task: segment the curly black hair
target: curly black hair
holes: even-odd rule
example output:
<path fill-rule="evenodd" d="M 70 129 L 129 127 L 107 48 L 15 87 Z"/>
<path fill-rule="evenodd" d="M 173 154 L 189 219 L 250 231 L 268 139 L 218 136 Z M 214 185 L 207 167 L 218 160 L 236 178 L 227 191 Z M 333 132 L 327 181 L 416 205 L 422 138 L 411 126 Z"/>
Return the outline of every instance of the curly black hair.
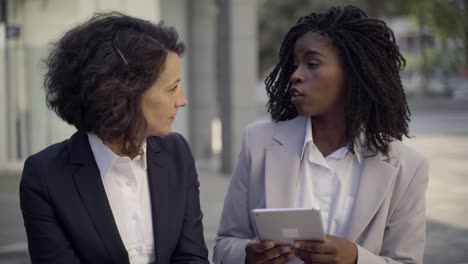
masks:
<path fill-rule="evenodd" d="M 346 137 L 349 143 L 349 149 L 354 152 L 354 145 L 361 132 L 365 133 L 367 146 L 373 156 L 379 152 L 387 156 L 390 142 L 395 139 L 402 140 L 403 135 L 408 137 L 408 123 L 410 119 L 410 112 L 400 78 L 399 72 L 405 65 L 405 60 L 399 51 L 393 32 L 384 21 L 370 18 L 360 9 L 354 6 L 335 6 L 323 13 L 312 13 L 299 19 L 286 35 L 282 43 L 279 54 L 279 62 L 265 80 L 266 89 L 269 97 L 267 107 L 273 121 L 277 122 L 295 118 L 298 114 L 290 99 L 288 91 L 291 85 L 290 78 L 294 72 L 293 59 L 293 52 L 295 43 L 298 38 L 309 32 L 314 32 L 330 38 L 343 64 L 347 88 L 346 92 L 345 115 Z"/>
<path fill-rule="evenodd" d="M 53 46 L 51 53 L 44 62 L 48 68 L 45 78 L 46 101 L 49 108 L 56 112 L 58 116 L 68 123 L 76 127 L 78 131 L 96 133 L 103 141 L 123 143 L 122 150 L 124 154 L 131 156 L 137 155 L 145 136 L 146 123 L 141 110 L 141 96 L 158 78 L 163 69 L 168 50 L 175 52 L 180 56 L 184 51 L 185 47 L 183 43 L 179 41 L 177 33 L 173 27 L 168 27 L 162 22 L 157 24 L 115 12 L 110 13 L 97 13 L 90 20 L 66 32 Z"/>

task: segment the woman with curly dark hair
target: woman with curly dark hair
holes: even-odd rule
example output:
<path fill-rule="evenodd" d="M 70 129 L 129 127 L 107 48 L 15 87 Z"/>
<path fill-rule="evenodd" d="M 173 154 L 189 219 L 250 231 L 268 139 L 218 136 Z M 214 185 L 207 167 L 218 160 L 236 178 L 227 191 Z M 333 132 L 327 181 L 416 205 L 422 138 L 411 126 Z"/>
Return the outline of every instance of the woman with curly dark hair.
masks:
<path fill-rule="evenodd" d="M 48 106 L 60 117 L 78 130 L 70 139 L 51 146 L 28 158 L 25 163 L 20 186 L 20 200 L 32 263 L 207 263 L 207 251 L 203 236 L 202 215 L 199 202 L 199 184 L 193 158 L 187 142 L 181 135 L 171 132 L 171 127 L 179 108 L 186 106 L 186 98 L 180 84 L 180 56 L 184 50 L 184 44 L 179 41 L 177 32 L 173 28 L 117 13 L 96 14 L 85 23 L 70 30 L 56 43 L 50 55 L 45 61 L 48 67 L 45 82 Z"/>
<path fill-rule="evenodd" d="M 399 74 L 405 62 L 396 44 L 392 30 L 381 20 L 370 18 L 356 6 L 333 7 L 324 13 L 312 13 L 299 19 L 284 38 L 279 54 L 279 62 L 265 81 L 269 100 L 267 105 L 272 121 L 256 123 L 245 128 L 241 153 L 226 196 L 214 254 L 215 263 L 406 263 L 422 263 L 425 240 L 425 193 L 428 182 L 428 164 L 425 158 L 401 142 L 403 136 L 408 137 L 409 111 Z M 281 245 L 271 241 L 259 241 L 250 212 L 256 208 L 287 208 L 291 207 L 320 209 L 326 237 L 324 242 L 296 241 L 291 245 Z"/>

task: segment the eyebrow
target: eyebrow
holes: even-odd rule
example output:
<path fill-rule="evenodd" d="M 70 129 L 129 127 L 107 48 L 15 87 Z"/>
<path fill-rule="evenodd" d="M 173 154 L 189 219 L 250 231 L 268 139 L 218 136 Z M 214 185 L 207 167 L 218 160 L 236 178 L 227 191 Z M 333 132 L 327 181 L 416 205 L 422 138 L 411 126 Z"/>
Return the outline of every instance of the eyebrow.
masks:
<path fill-rule="evenodd" d="M 167 86 L 167 88 L 169 88 L 173 87 L 173 86 L 181 81 L 180 77 L 179 79 L 178 79 L 172 83 L 172 84 Z"/>
<path fill-rule="evenodd" d="M 323 54 L 317 51 L 313 50 L 308 50 L 310 51 L 305 52 L 304 56 L 319 56 L 326 57 Z"/>

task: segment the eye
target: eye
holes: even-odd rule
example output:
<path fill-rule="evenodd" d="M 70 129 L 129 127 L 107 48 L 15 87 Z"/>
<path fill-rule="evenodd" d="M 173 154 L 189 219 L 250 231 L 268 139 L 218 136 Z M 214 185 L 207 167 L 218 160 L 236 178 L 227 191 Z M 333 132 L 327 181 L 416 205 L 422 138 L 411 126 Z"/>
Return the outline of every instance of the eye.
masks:
<path fill-rule="evenodd" d="M 317 63 L 313 62 L 309 62 L 308 65 L 308 67 L 313 69 L 318 67 L 320 65 Z"/>
<path fill-rule="evenodd" d="M 179 85 L 176 85 L 169 90 L 171 92 L 175 92 L 177 90 L 178 86 Z"/>

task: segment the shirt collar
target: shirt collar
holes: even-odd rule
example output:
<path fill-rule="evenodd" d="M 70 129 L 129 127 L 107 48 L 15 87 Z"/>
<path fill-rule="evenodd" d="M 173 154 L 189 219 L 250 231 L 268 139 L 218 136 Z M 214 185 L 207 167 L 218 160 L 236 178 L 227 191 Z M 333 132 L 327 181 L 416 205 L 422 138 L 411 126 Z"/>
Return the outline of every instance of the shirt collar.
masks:
<path fill-rule="evenodd" d="M 92 151 L 102 178 L 104 177 L 117 159 L 121 158 L 109 149 L 102 141 L 98 136 L 92 133 L 88 133 L 88 138 L 90 145 Z M 141 165 L 143 169 L 147 169 L 146 155 L 146 151 L 147 147 L 146 140 L 141 147 L 141 153 L 134 158 L 134 160 L 141 159 Z"/>
<path fill-rule="evenodd" d="M 147 145 L 146 140 L 145 140 L 142 145 L 140 154 L 134 159 L 141 158 L 141 164 L 142 168 L 146 170 L 147 168 Z"/>
<path fill-rule="evenodd" d="M 360 135 L 354 143 L 354 153 L 359 163 L 363 162 L 362 161 L 362 157 L 364 149 L 365 135 L 364 131 L 362 129 Z M 312 124 L 311 119 L 309 116 L 307 119 L 306 126 L 305 130 L 306 128 L 304 143 L 302 148 L 301 157 L 301 161 L 304 157 L 305 150 L 308 145 L 310 141 L 313 145 L 313 139 Z M 347 147 L 345 148 L 341 148 L 334 152 L 330 155 L 332 157 L 341 159 L 345 157 L 345 156 L 348 152 L 349 151 Z"/>
<path fill-rule="evenodd" d="M 306 128 L 304 143 L 302 148 L 301 157 L 301 161 L 304 157 L 305 150 L 309 142 L 313 142 L 312 127 L 311 119 L 309 116 L 307 119 L 306 126 L 305 130 Z"/>
<path fill-rule="evenodd" d="M 349 151 L 348 146 L 344 146 L 336 150 L 328 156 L 337 159 L 343 159 Z"/>
<path fill-rule="evenodd" d="M 357 158 L 357 159 L 360 164 L 362 163 L 363 155 L 365 153 L 366 149 L 365 142 L 366 142 L 366 138 L 365 134 L 364 129 L 361 129 L 359 136 L 355 141 L 354 144 L 354 153 Z"/>

